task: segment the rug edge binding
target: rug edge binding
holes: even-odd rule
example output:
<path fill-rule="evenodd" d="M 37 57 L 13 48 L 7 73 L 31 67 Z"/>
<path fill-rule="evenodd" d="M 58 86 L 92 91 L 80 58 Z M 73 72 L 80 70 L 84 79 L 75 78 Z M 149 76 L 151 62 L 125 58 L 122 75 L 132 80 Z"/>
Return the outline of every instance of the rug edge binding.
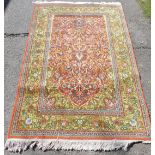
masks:
<path fill-rule="evenodd" d="M 43 2 L 39 1 L 35 1 L 31 3 L 36 4 L 64 4 L 62 3 L 67 4 L 100 4 L 113 5 L 121 5 L 121 3 L 119 2 L 75 2 L 67 1 L 69 2 L 63 1 L 41 1 Z"/>
<path fill-rule="evenodd" d="M 88 151 L 107 151 L 118 150 L 123 149 L 121 150 L 127 151 L 129 147 L 133 144 L 138 143 L 149 144 L 152 142 L 148 140 L 147 141 L 139 140 L 98 140 L 68 140 L 52 139 L 54 140 L 48 139 L 7 139 L 6 143 L 5 144 L 5 150 L 7 150 L 10 152 L 21 152 L 25 151 L 29 149 L 36 150 L 40 150 L 44 151 L 51 150 L 78 150 L 83 151 L 81 150 Z"/>

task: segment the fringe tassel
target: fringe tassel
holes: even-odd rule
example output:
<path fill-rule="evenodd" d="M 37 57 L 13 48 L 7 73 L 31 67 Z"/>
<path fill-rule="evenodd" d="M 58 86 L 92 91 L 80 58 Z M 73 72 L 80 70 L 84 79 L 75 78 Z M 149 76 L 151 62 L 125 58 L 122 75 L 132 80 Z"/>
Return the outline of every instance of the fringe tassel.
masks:
<path fill-rule="evenodd" d="M 127 151 L 129 146 L 132 144 L 140 142 L 145 143 L 152 143 L 149 141 L 142 141 L 124 140 L 59 140 L 61 139 L 52 140 L 46 139 L 48 140 L 42 139 L 43 140 L 39 139 L 30 140 L 24 139 L 9 139 L 6 141 L 5 148 L 5 149 L 11 152 L 21 152 L 25 151 L 29 149 L 38 149 L 43 151 L 52 150 L 84 150 L 97 151 L 101 150 L 106 151 L 117 150 L 121 149 L 125 151 Z"/>

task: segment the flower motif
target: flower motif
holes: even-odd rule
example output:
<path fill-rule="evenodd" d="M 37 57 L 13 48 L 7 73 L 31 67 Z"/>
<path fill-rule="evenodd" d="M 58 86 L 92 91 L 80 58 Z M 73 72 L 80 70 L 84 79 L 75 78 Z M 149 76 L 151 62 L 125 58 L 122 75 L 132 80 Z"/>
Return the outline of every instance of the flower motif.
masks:
<path fill-rule="evenodd" d="M 28 126 L 29 125 L 33 123 L 32 122 L 31 118 L 27 118 L 25 122 Z"/>
<path fill-rule="evenodd" d="M 48 120 L 49 118 L 48 114 L 47 116 L 46 114 L 45 119 Z"/>
<path fill-rule="evenodd" d="M 114 124 L 117 125 L 121 125 L 122 122 L 118 120 L 114 120 Z"/>
<path fill-rule="evenodd" d="M 130 122 L 131 126 L 136 126 L 137 125 L 137 121 L 134 119 L 133 118 Z"/>
<path fill-rule="evenodd" d="M 94 127 L 99 127 L 99 126 L 98 122 L 93 122 Z"/>
<path fill-rule="evenodd" d="M 33 86 L 30 86 L 29 90 L 32 91 L 33 90 Z"/>
<path fill-rule="evenodd" d="M 55 102 L 55 98 L 51 98 L 49 99 L 45 99 L 46 106 L 49 107 L 53 106 Z"/>
<path fill-rule="evenodd" d="M 78 119 L 77 122 L 80 126 L 81 125 L 83 124 L 83 120 L 82 119 Z"/>
<path fill-rule="evenodd" d="M 34 77 L 37 77 L 39 75 L 36 73 L 34 73 Z"/>
<path fill-rule="evenodd" d="M 128 110 L 131 112 L 133 112 L 133 110 L 134 110 L 132 106 L 128 106 Z"/>
<path fill-rule="evenodd" d="M 127 67 L 127 64 L 125 63 L 124 62 L 123 67 Z"/>
<path fill-rule="evenodd" d="M 67 87 L 70 88 L 71 88 L 71 85 L 69 83 Z"/>
<path fill-rule="evenodd" d="M 113 108 L 111 107 L 115 106 L 116 103 L 110 99 L 105 98 L 107 99 L 104 100 L 106 104 L 107 109 L 108 108 Z"/>
<path fill-rule="evenodd" d="M 122 76 L 125 80 L 128 76 L 128 74 L 124 73 L 123 72 Z"/>
<path fill-rule="evenodd" d="M 130 87 L 127 91 L 129 92 L 127 93 L 131 93 L 132 91 L 132 89 Z"/>
<path fill-rule="evenodd" d="M 65 120 L 61 122 L 62 127 L 63 126 L 66 126 L 67 125 L 67 121 Z"/>

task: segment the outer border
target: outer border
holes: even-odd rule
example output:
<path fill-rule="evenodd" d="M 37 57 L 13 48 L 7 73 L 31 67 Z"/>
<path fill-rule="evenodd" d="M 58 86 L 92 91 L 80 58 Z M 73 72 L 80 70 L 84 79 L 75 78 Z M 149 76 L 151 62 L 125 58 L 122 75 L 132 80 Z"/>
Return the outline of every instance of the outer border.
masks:
<path fill-rule="evenodd" d="M 150 113 L 148 107 L 148 105 L 146 101 L 146 97 L 145 97 L 143 88 L 142 84 L 142 80 L 140 78 L 140 73 L 138 68 L 138 64 L 137 64 L 135 55 L 134 50 L 133 44 L 131 38 L 131 37 L 128 26 L 126 18 L 124 12 L 122 5 L 121 4 L 122 13 L 125 23 L 125 25 L 128 31 L 127 30 L 128 37 L 129 35 L 129 40 L 131 44 L 132 50 L 132 56 L 134 57 L 134 61 L 136 66 L 137 74 L 138 72 L 138 77 L 140 85 L 141 91 L 142 89 L 143 97 L 145 102 L 146 108 L 150 121 L 151 124 L 151 120 Z"/>

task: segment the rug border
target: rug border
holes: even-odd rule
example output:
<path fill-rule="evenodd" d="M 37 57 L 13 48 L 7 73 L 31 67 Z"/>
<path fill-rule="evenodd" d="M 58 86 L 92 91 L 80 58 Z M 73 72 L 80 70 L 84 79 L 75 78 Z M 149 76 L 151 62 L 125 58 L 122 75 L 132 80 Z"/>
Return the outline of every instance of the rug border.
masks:
<path fill-rule="evenodd" d="M 132 49 L 131 52 L 132 50 L 132 56 L 133 56 L 136 67 L 136 69 L 138 73 L 138 80 L 140 84 L 140 87 L 142 91 L 145 104 L 147 112 L 150 122 L 151 125 L 151 118 L 148 106 L 144 92 L 143 86 L 142 85 L 142 81 L 140 77 L 140 73 L 138 67 L 137 60 L 136 62 L 136 57 L 134 51 L 133 43 L 132 42 L 131 37 L 128 26 L 126 18 L 124 12 L 124 10 L 121 4 L 121 11 L 124 19 L 122 19 L 126 22 L 124 22 L 127 30 L 127 32 L 129 39 Z"/>

